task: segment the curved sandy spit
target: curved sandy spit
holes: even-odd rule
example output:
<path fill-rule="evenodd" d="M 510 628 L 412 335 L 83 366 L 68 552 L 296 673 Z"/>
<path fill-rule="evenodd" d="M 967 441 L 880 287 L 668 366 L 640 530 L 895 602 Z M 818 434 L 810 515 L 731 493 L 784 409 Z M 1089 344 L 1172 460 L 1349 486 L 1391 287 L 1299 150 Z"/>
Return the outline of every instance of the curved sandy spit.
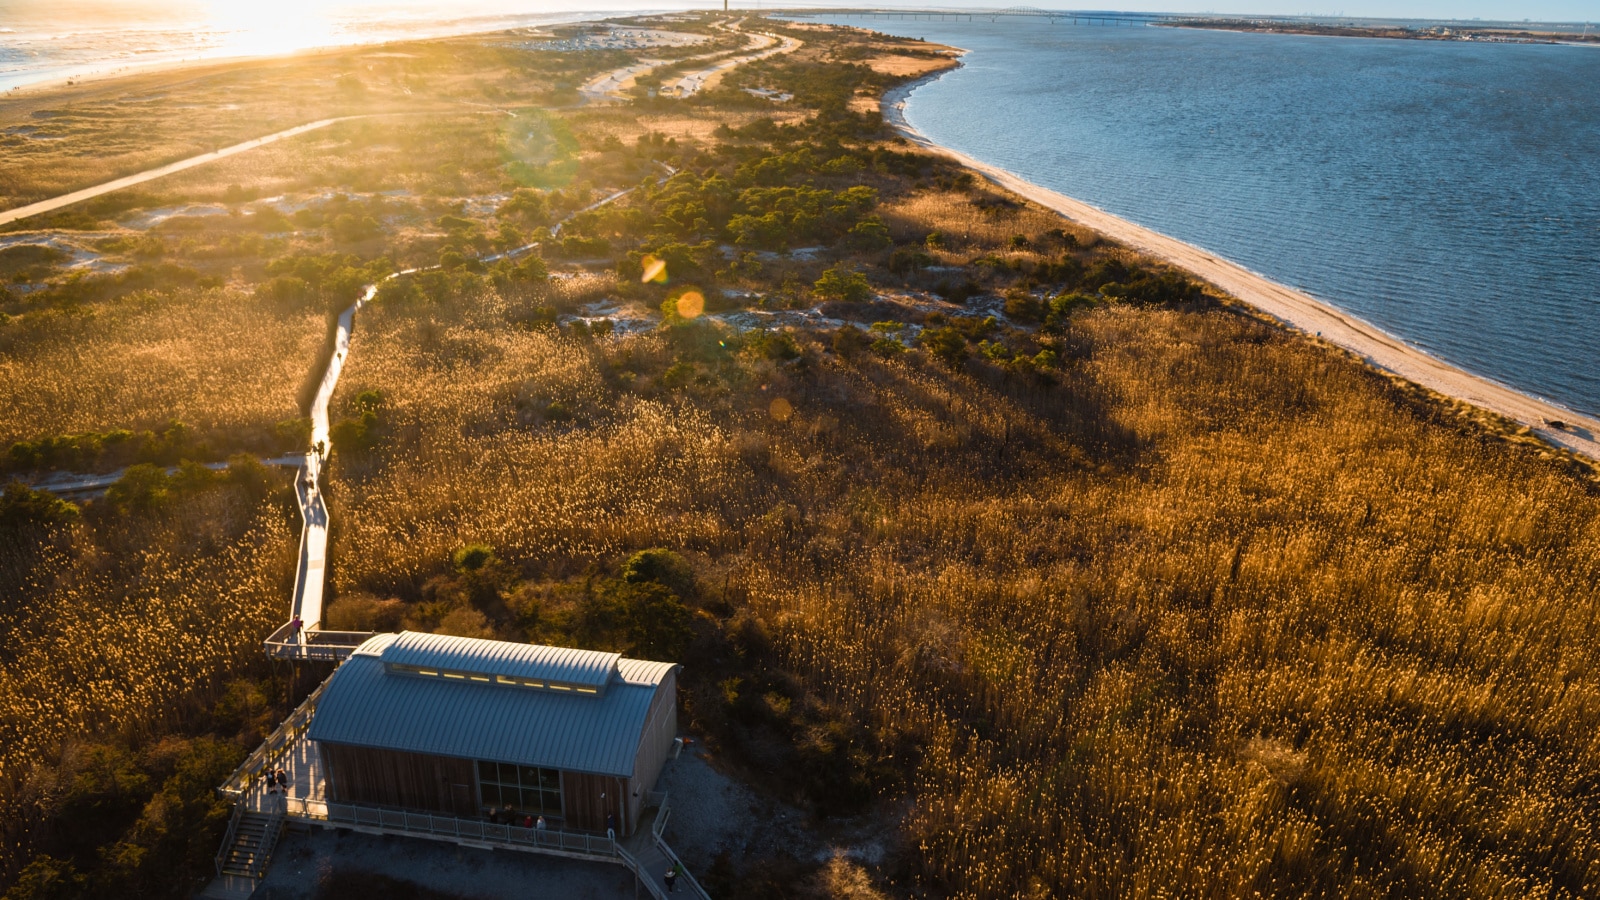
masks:
<path fill-rule="evenodd" d="M 992 182 L 1137 251 L 1186 270 L 1285 325 L 1313 335 L 1356 354 L 1370 366 L 1518 422 L 1550 444 L 1600 461 L 1600 421 L 1461 369 L 1409 345 L 1369 323 L 1200 248 L 1136 224 L 1088 204 L 1027 181 L 1010 172 L 935 143 L 916 131 L 905 118 L 904 105 L 914 88 L 940 76 L 936 75 L 890 90 L 881 101 L 885 121 L 913 143 L 946 156 L 982 174 Z M 1565 423 L 1565 431 L 1548 427 L 1550 420 Z"/>
<path fill-rule="evenodd" d="M 745 49 L 756 51 L 717 63 L 703 69 L 688 73 L 663 89 L 664 93 L 680 97 L 687 97 L 701 90 L 715 87 L 726 73 L 739 66 L 796 50 L 803 44 L 794 38 L 762 32 L 747 32 L 759 39 L 755 45 Z M 740 22 L 728 30 L 739 30 Z"/>
<path fill-rule="evenodd" d="M 588 102 L 607 100 L 625 100 L 625 92 L 633 87 L 639 77 L 659 68 L 682 63 L 713 59 L 733 53 L 743 54 L 682 75 L 670 84 L 661 86 L 661 95 L 672 97 L 688 97 L 702 89 L 713 87 L 729 71 L 741 65 L 798 49 L 803 43 L 795 39 L 762 32 L 743 32 L 741 27 L 746 19 L 741 19 L 730 25 L 717 24 L 712 26 L 731 33 L 742 33 L 757 38 L 752 46 L 730 50 L 724 49 L 675 61 L 643 59 L 631 65 L 598 75 L 580 88 L 580 92 Z"/>

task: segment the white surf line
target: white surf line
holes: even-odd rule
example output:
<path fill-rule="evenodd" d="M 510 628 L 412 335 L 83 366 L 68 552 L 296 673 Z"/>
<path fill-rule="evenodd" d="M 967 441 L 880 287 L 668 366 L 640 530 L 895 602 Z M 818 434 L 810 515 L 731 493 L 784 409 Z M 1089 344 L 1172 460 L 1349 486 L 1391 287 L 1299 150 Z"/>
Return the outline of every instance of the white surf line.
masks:
<path fill-rule="evenodd" d="M 1412 382 L 1437 393 L 1477 406 L 1524 425 L 1548 444 L 1600 461 L 1600 420 L 1454 366 L 1357 317 L 1203 249 L 1136 224 L 1081 201 L 1034 184 L 1010 172 L 931 141 L 911 126 L 904 116 L 904 104 L 913 89 L 938 74 L 887 91 L 880 104 L 886 122 L 913 143 L 957 161 L 1000 186 L 1140 252 L 1165 261 L 1204 280 L 1285 325 L 1354 353 L 1371 367 Z"/>
<path fill-rule="evenodd" d="M 364 288 L 361 297 L 340 314 L 336 327 L 334 349 L 311 406 L 312 432 L 311 447 L 306 453 L 295 483 L 303 525 L 295 589 L 291 603 L 291 619 L 266 640 L 269 653 L 282 646 L 294 657 L 304 656 L 314 633 L 321 631 L 325 591 L 329 517 L 319 484 L 332 449 L 329 410 L 331 399 L 349 354 L 355 313 L 374 298 L 381 283 L 408 275 L 441 269 L 438 265 L 399 270 Z M 623 189 L 564 217 L 551 231 L 553 237 L 570 218 L 619 200 L 638 188 Z M 480 259 L 486 263 L 520 256 L 539 246 L 539 242 L 534 242 Z M 669 177 L 677 171 L 663 163 Z M 296 618 L 301 626 L 292 627 Z"/>
<path fill-rule="evenodd" d="M 206 153 L 28 205 L 0 212 L 0 225 L 59 209 L 89 199 L 222 159 L 341 122 L 370 117 L 367 114 L 324 119 L 305 124 Z"/>

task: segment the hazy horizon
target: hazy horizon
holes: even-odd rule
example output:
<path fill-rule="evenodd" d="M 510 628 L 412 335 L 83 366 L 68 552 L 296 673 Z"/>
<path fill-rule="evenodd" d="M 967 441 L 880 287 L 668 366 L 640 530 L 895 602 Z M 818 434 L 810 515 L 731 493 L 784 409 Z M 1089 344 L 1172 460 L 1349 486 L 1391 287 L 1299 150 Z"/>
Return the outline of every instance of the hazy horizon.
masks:
<path fill-rule="evenodd" d="M 215 0 L 0 0 L 0 29 L 84 19 L 100 25 L 136 23 L 154 26 L 201 21 L 246 27 L 298 25 L 307 21 L 356 21 L 366 18 L 418 20 L 443 17 L 454 20 L 498 16 L 720 8 L 720 3 L 679 4 L 642 0 L 552 0 L 530 3 L 523 0 L 466 0 L 445 4 L 415 0 L 344 0 L 328 3 L 311 0 L 287 0 L 269 5 L 248 5 Z M 1126 0 L 1110 3 L 1028 3 L 1050 9 L 1108 9 L 1124 11 L 1234 15 L 1311 16 L 1441 20 L 1490 20 L 1520 22 L 1579 23 L 1600 18 L 1594 4 L 1585 0 L 1550 0 L 1529 4 L 1489 0 L 1411 0 L 1397 3 L 1341 1 L 1328 9 L 1306 10 L 1300 3 L 1247 1 L 1219 5 L 1211 0 Z M 869 0 L 859 3 L 824 0 L 784 4 L 746 0 L 732 3 L 739 10 L 821 7 L 923 8 L 943 6 L 1004 8 L 1012 3 L 973 3 L 962 0 Z"/>
<path fill-rule="evenodd" d="M 423 0 L 285 0 L 269 5 L 248 5 L 212 0 L 65 0 L 0 0 L 0 91 L 181 62 L 272 56 L 314 49 L 485 32 L 602 17 L 720 7 L 720 2 L 695 5 L 674 4 L 667 0 L 565 0 L 531 3 L 520 0 L 465 0 L 447 5 Z M 1478 17 L 1486 21 L 1511 21 L 1506 5 L 1484 0 L 1414 0 L 1410 4 L 1384 9 L 1385 16 L 1370 15 L 1366 5 L 1329 11 L 1365 20 L 1408 18 L 1430 23 Z M 1286 12 L 1276 3 L 1248 3 L 1227 13 L 1202 9 L 1211 0 L 1127 0 L 1098 6 L 1129 11 L 1238 15 L 1311 15 L 1302 11 Z M 734 10 L 776 12 L 783 9 L 944 6 L 974 8 L 961 0 L 850 1 L 806 0 L 783 7 L 760 0 L 733 0 Z M 1577 28 L 1576 3 L 1554 0 L 1520 12 L 1526 17 L 1538 10 L 1540 22 Z M 1058 9 L 1074 8 L 1065 4 L 1043 4 Z"/>

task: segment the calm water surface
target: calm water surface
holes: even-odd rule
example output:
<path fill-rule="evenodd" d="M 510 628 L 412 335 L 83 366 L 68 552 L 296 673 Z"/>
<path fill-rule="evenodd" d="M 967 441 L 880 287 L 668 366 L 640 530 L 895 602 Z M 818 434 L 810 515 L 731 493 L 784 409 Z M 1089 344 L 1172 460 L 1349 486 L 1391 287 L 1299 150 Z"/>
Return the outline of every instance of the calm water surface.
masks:
<path fill-rule="evenodd" d="M 969 48 L 964 67 L 916 90 L 906 107 L 909 121 L 930 138 L 1036 182 L 1207 249 L 1329 302 L 1467 369 L 1594 415 L 1600 413 L 1600 89 L 1600 48 L 1342 39 L 1152 28 L 1071 27 L 1024 20 L 1005 24 L 839 20 Z"/>

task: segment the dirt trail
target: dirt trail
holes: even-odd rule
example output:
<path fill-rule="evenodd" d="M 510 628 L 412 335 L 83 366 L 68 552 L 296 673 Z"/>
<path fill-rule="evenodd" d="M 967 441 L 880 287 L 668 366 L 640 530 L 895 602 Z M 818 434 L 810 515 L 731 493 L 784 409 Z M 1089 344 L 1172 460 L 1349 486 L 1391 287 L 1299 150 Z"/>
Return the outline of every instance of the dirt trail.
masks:
<path fill-rule="evenodd" d="M 357 115 L 319 120 L 178 161 L 70 193 L 9 210 L 0 212 L 0 225 L 59 209 L 85 200 L 182 171 L 341 122 L 368 117 L 364 115 Z"/>
<path fill-rule="evenodd" d="M 679 97 L 688 97 L 701 90 L 715 87 L 726 73 L 741 65 L 794 51 L 803 43 L 793 38 L 762 32 L 749 32 L 760 39 L 760 43 L 750 49 L 756 51 L 716 63 L 707 67 L 687 73 L 669 85 L 663 86 L 663 93 Z M 732 31 L 739 31 L 742 21 L 727 28 Z"/>
<path fill-rule="evenodd" d="M 760 32 L 747 32 L 758 40 L 753 48 L 756 52 L 740 55 L 685 74 L 662 88 L 662 95 L 687 97 L 704 88 L 712 87 L 728 71 L 741 65 L 797 49 L 803 44 L 796 39 Z M 579 90 L 589 102 L 625 99 L 625 92 L 635 85 L 639 77 L 664 66 L 680 63 L 714 59 L 740 50 L 720 50 L 709 53 L 674 61 L 644 59 L 593 78 Z M 722 30 L 739 33 L 745 20 L 741 19 L 726 26 L 716 25 Z"/>
<path fill-rule="evenodd" d="M 904 116 L 904 103 L 918 81 L 886 93 L 881 105 L 886 121 L 909 140 L 977 171 L 995 183 L 1146 255 L 1162 259 L 1199 277 L 1284 324 L 1351 351 L 1373 367 L 1518 422 L 1550 444 L 1600 461 L 1600 421 L 1461 369 L 1409 345 L 1369 323 L 1204 250 L 1116 216 L 1088 204 L 1034 184 L 1006 171 L 932 142 L 909 125 Z M 1564 423 L 1565 428 L 1550 427 L 1552 422 Z"/>

